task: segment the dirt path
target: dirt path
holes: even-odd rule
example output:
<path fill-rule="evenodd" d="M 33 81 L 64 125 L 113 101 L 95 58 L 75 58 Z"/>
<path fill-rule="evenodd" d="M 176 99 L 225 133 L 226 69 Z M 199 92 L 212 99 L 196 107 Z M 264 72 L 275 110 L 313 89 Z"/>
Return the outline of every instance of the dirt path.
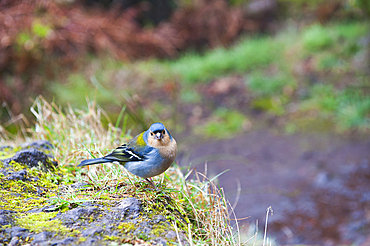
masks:
<path fill-rule="evenodd" d="M 295 243 L 329 245 L 354 243 L 359 244 L 364 243 L 370 231 L 369 221 L 370 217 L 370 140 L 348 140 L 335 135 L 313 134 L 287 135 L 277 135 L 268 130 L 248 133 L 230 140 L 214 141 L 205 143 L 191 148 L 188 152 L 190 156 L 182 158 L 182 165 L 191 162 L 198 170 L 203 172 L 207 160 L 208 176 L 214 176 L 228 169 L 230 170 L 219 177 L 220 186 L 224 187 L 227 197 L 231 203 L 238 200 L 235 210 L 238 218 L 251 217 L 241 223 L 254 224 L 257 219 L 262 227 L 267 207 L 272 206 L 274 214 L 269 221 L 269 235 L 274 235 L 280 244 Z"/>

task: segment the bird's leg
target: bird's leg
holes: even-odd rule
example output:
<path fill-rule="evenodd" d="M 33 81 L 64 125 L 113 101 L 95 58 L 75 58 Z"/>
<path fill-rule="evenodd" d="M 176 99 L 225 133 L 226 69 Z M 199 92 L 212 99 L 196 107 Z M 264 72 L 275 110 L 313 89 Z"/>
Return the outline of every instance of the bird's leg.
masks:
<path fill-rule="evenodd" d="M 153 187 L 154 188 L 157 190 L 158 190 L 156 186 L 153 182 L 151 178 L 146 178 L 146 179 Z"/>

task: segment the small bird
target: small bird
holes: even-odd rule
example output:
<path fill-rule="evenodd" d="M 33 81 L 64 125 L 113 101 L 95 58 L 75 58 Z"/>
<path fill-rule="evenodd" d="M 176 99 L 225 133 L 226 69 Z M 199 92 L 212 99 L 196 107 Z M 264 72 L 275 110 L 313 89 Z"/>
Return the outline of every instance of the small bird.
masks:
<path fill-rule="evenodd" d="M 78 165 L 79 167 L 84 166 L 105 163 L 117 162 L 125 167 L 131 173 L 145 179 L 154 187 L 156 187 L 149 178 L 159 175 L 168 169 L 175 159 L 177 150 L 177 145 L 176 141 L 162 123 L 153 123 L 149 129 L 139 134 L 127 143 L 117 148 L 111 153 L 101 158 L 84 160 Z"/>

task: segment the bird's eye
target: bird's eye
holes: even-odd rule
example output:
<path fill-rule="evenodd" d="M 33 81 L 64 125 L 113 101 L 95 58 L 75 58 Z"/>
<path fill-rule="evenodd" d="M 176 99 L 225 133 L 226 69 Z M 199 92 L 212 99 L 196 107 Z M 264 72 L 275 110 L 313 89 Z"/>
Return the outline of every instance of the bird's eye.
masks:
<path fill-rule="evenodd" d="M 163 130 L 163 136 L 165 134 L 165 130 Z"/>
<path fill-rule="evenodd" d="M 150 133 L 152 137 L 154 134 L 153 132 Z"/>

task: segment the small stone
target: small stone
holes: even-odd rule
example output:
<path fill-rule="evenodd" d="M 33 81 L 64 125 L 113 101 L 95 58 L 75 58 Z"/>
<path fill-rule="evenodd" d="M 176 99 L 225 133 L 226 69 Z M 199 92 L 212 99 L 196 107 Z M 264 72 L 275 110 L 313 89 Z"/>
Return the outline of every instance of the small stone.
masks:
<path fill-rule="evenodd" d="M 76 238 L 74 237 L 70 237 L 60 240 L 55 240 L 50 242 L 50 245 L 54 246 L 61 245 L 66 245 L 70 244 L 74 241 L 75 241 Z"/>
<path fill-rule="evenodd" d="M 23 149 L 28 148 L 34 148 L 41 149 L 50 150 L 54 148 L 52 144 L 48 141 L 44 140 L 37 140 L 39 141 L 35 141 L 31 143 L 26 143 L 21 145 L 21 146 Z"/>
<path fill-rule="evenodd" d="M 157 245 L 166 246 L 167 244 L 167 240 L 166 240 L 161 237 L 157 237 L 159 238 L 156 238 L 152 240 L 151 239 L 151 243 L 155 244 L 153 245 Z"/>
<path fill-rule="evenodd" d="M 13 220 L 11 215 L 9 214 L 14 213 L 16 212 L 9 210 L 0 210 L 0 226 L 12 224 Z"/>
<path fill-rule="evenodd" d="M 18 237 L 12 237 L 11 241 L 9 242 L 8 246 L 15 246 L 20 245 Z"/>
<path fill-rule="evenodd" d="M 155 216 L 157 217 L 152 221 L 157 224 L 157 223 L 161 222 L 165 222 L 166 220 L 166 218 L 162 215 L 157 215 L 159 216 Z"/>
<path fill-rule="evenodd" d="M 74 190 L 86 189 L 88 185 L 87 183 L 79 182 L 75 182 L 77 183 L 73 183 L 71 186 L 71 188 L 76 189 Z"/>
<path fill-rule="evenodd" d="M 0 215 L 8 214 L 11 213 L 15 213 L 15 211 L 9 210 L 0 209 Z"/>
<path fill-rule="evenodd" d="M 139 216 L 141 211 L 141 201 L 135 198 L 131 197 L 129 198 L 127 198 L 121 201 L 117 207 L 118 208 L 123 210 L 125 215 L 132 215 L 133 218 L 135 218 Z"/>
<path fill-rule="evenodd" d="M 7 178 L 7 180 L 20 180 L 24 181 L 28 178 L 26 178 L 27 174 L 27 171 L 26 170 L 22 170 L 20 171 L 11 173 Z"/>
<path fill-rule="evenodd" d="M 164 236 L 169 239 L 173 239 L 177 237 L 177 236 L 176 232 L 171 230 L 172 231 L 168 231 L 166 235 Z"/>
<path fill-rule="evenodd" d="M 0 225 L 2 226 L 7 225 L 11 223 L 11 221 L 9 217 L 5 215 L 0 215 Z"/>
<path fill-rule="evenodd" d="M 49 205 L 41 208 L 34 208 L 28 211 L 28 213 L 35 213 L 46 212 L 50 212 L 54 211 L 58 209 L 58 206 L 53 205 Z"/>
<path fill-rule="evenodd" d="M 57 218 L 65 222 L 66 223 L 72 224 L 76 223 L 77 220 L 83 217 L 87 217 L 89 216 L 97 210 L 97 208 L 93 207 L 88 207 L 82 208 L 79 207 L 72 209 L 63 214 L 58 215 Z"/>
<path fill-rule="evenodd" d="M 0 151 L 8 150 L 9 151 L 13 150 L 13 147 L 5 145 L 6 146 L 0 146 Z"/>
<path fill-rule="evenodd" d="M 87 245 L 85 246 L 89 245 L 87 246 L 93 245 L 97 245 L 96 242 L 101 239 L 99 239 L 95 237 L 89 237 L 85 240 L 87 241 L 85 241 L 81 244 L 79 245 Z"/>
<path fill-rule="evenodd" d="M 28 231 L 27 229 L 20 227 L 14 226 L 16 227 L 12 227 L 11 230 L 11 237 L 19 237 L 24 236 L 24 233 L 25 235 Z"/>
<path fill-rule="evenodd" d="M 32 242 L 35 243 L 40 243 L 44 242 L 48 240 L 48 237 L 52 236 L 51 235 L 51 233 L 47 231 L 46 231 L 39 233 L 32 236 L 33 240 Z"/>
<path fill-rule="evenodd" d="M 82 234 L 84 237 L 93 236 L 95 234 L 101 233 L 104 230 L 100 227 L 92 227 L 94 228 L 89 228 L 83 231 L 82 230 Z"/>

